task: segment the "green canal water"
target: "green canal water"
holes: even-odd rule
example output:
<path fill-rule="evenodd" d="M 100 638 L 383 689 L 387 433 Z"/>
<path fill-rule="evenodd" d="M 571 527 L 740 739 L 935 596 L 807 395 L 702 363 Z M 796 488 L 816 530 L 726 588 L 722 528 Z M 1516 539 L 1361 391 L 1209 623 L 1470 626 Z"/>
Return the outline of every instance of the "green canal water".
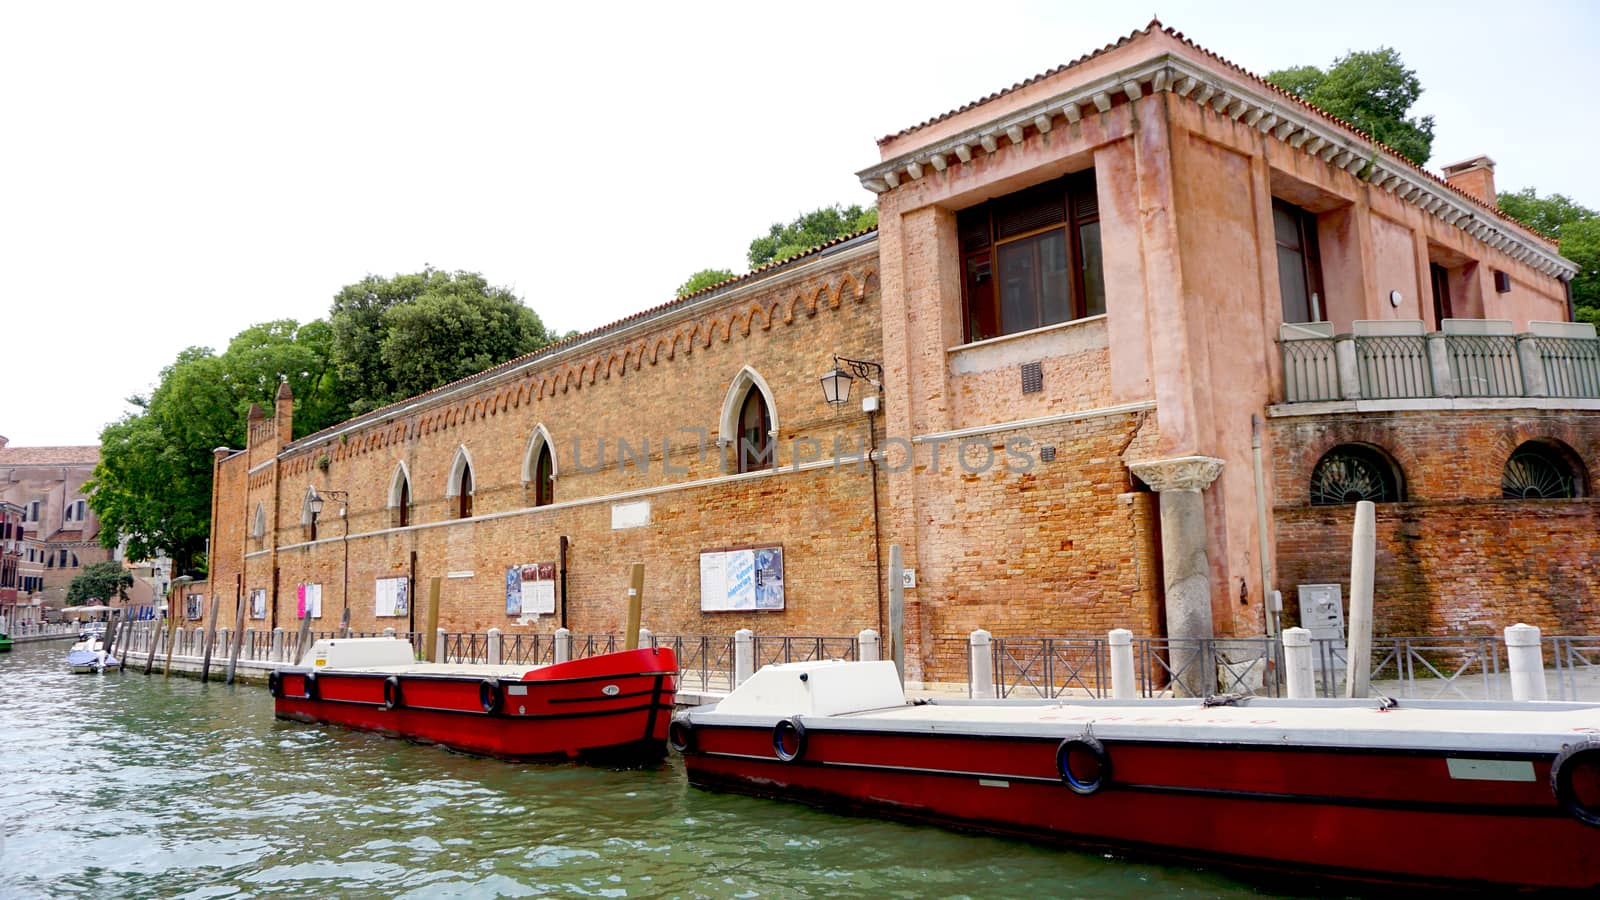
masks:
<path fill-rule="evenodd" d="M 828 813 L 792 804 L 704 792 L 690 788 L 678 759 L 643 771 L 504 763 L 334 728 L 276 721 L 265 689 L 140 674 L 70 675 L 63 664 L 67 643 L 19 644 L 0 664 L 0 897 L 166 898 L 279 897 L 891 897 L 1213 897 L 1260 896 L 1257 890 L 1223 875 Z"/>

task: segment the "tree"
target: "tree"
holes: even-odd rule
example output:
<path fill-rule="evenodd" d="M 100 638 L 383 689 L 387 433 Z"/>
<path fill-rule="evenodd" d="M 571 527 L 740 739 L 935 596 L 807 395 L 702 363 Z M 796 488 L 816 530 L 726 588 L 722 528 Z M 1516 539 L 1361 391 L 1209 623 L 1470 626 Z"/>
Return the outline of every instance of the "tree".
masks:
<path fill-rule="evenodd" d="M 346 402 L 346 414 L 358 414 L 425 391 L 545 346 L 552 340 L 539 318 L 508 289 L 490 286 L 480 273 L 444 272 L 429 268 L 419 273 L 382 277 L 369 275 L 360 282 L 345 287 L 335 296 L 329 318 L 339 390 Z M 436 325 L 426 321 L 429 314 L 448 317 Z M 419 310 L 399 311 L 422 302 Z"/>
<path fill-rule="evenodd" d="M 1423 90 L 1414 70 L 1406 68 L 1398 52 L 1392 48 L 1381 47 L 1374 51 L 1352 52 L 1336 59 L 1326 71 L 1309 65 L 1274 71 L 1267 76 L 1268 80 L 1325 111 L 1346 120 L 1418 165 L 1424 164 L 1431 155 L 1434 121 L 1432 116 L 1406 117 Z"/>
<path fill-rule="evenodd" d="M 1515 192 L 1501 192 L 1497 197 L 1502 211 L 1535 230 L 1558 240 L 1560 254 L 1578 265 L 1578 271 L 1570 283 L 1576 320 L 1600 324 L 1600 213 L 1558 193 L 1539 197 L 1534 187 Z"/>
<path fill-rule="evenodd" d="M 800 254 L 833 240 L 875 226 L 877 222 L 877 207 L 863 209 L 859 204 L 843 207 L 836 204 L 802 214 L 788 224 L 774 223 L 767 234 L 756 238 L 750 243 L 747 256 L 752 269 Z"/>
<path fill-rule="evenodd" d="M 713 285 L 718 284 L 736 277 L 732 271 L 725 269 L 703 269 L 690 276 L 676 291 L 676 296 L 683 297 Z"/>
<path fill-rule="evenodd" d="M 80 606 L 92 600 L 105 601 L 115 596 L 125 601 L 127 597 L 126 589 L 133 585 L 133 578 L 122 566 L 120 562 L 113 560 L 89 564 L 70 583 L 65 597 L 68 606 Z"/>

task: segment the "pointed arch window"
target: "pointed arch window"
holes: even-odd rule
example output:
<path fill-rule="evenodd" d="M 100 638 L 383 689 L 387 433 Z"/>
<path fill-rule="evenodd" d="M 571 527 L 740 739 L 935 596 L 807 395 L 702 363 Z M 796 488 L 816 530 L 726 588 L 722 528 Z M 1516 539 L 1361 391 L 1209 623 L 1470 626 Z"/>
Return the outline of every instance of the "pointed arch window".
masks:
<path fill-rule="evenodd" d="M 251 530 L 251 538 L 260 539 L 264 538 L 266 530 L 266 517 L 264 504 L 258 502 L 253 519 Z"/>
<path fill-rule="evenodd" d="M 773 442 L 771 432 L 771 419 L 765 399 L 756 387 L 752 386 L 747 392 L 740 409 L 738 435 L 738 471 L 742 473 L 770 468 L 774 465 Z"/>
<path fill-rule="evenodd" d="M 451 508 L 456 518 L 470 518 L 473 514 L 474 477 L 471 459 L 466 447 L 462 446 L 458 450 L 451 467 L 446 495 L 452 502 Z"/>
<path fill-rule="evenodd" d="M 412 498 L 409 475 L 404 462 L 397 466 L 391 482 L 389 497 L 391 527 L 406 527 L 411 524 Z"/>
<path fill-rule="evenodd" d="M 553 449 L 553 442 L 544 426 L 540 424 L 535 429 L 530 438 L 523 468 L 522 479 L 529 491 L 534 506 L 545 506 L 554 503 L 554 486 L 557 474 Z"/>
<path fill-rule="evenodd" d="M 316 495 L 315 490 L 309 487 L 303 499 L 301 521 L 306 541 L 314 541 L 318 540 L 318 516 L 313 507 L 313 499 Z"/>

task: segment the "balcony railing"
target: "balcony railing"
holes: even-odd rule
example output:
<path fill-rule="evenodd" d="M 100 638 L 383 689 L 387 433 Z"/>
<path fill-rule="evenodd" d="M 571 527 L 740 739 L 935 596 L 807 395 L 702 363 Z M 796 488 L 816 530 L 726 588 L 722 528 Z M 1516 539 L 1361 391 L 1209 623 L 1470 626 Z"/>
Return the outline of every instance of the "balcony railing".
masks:
<path fill-rule="evenodd" d="M 1328 323 L 1284 324 L 1280 334 L 1286 402 L 1444 398 L 1555 398 L 1600 399 L 1600 342 L 1591 324 L 1531 322 L 1529 332 L 1514 333 L 1510 321 L 1446 319 L 1440 332 L 1425 333 L 1422 321 L 1357 321 L 1349 334 L 1334 335 Z"/>

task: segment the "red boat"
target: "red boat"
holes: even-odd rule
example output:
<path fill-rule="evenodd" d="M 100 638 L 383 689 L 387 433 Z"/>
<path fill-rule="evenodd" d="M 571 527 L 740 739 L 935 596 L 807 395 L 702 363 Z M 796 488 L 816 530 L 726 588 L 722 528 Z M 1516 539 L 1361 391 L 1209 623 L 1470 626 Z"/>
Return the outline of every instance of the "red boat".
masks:
<path fill-rule="evenodd" d="M 328 723 L 440 745 L 470 753 L 517 759 L 548 757 L 601 757 L 611 760 L 645 760 L 664 756 L 667 726 L 674 707 L 676 661 L 671 649 L 639 649 L 546 665 L 435 664 L 415 661 L 410 642 L 388 638 L 318 640 L 310 655 L 311 666 L 281 669 L 268 678 L 278 718 Z"/>
<path fill-rule="evenodd" d="M 1594 704 L 1246 699 L 1213 706 L 1199 700 L 906 702 L 891 662 L 783 664 L 764 668 L 720 703 L 680 712 L 671 723 L 668 742 L 683 753 L 692 784 L 898 818 L 1156 857 L 1435 888 L 1600 888 L 1600 707 Z"/>

